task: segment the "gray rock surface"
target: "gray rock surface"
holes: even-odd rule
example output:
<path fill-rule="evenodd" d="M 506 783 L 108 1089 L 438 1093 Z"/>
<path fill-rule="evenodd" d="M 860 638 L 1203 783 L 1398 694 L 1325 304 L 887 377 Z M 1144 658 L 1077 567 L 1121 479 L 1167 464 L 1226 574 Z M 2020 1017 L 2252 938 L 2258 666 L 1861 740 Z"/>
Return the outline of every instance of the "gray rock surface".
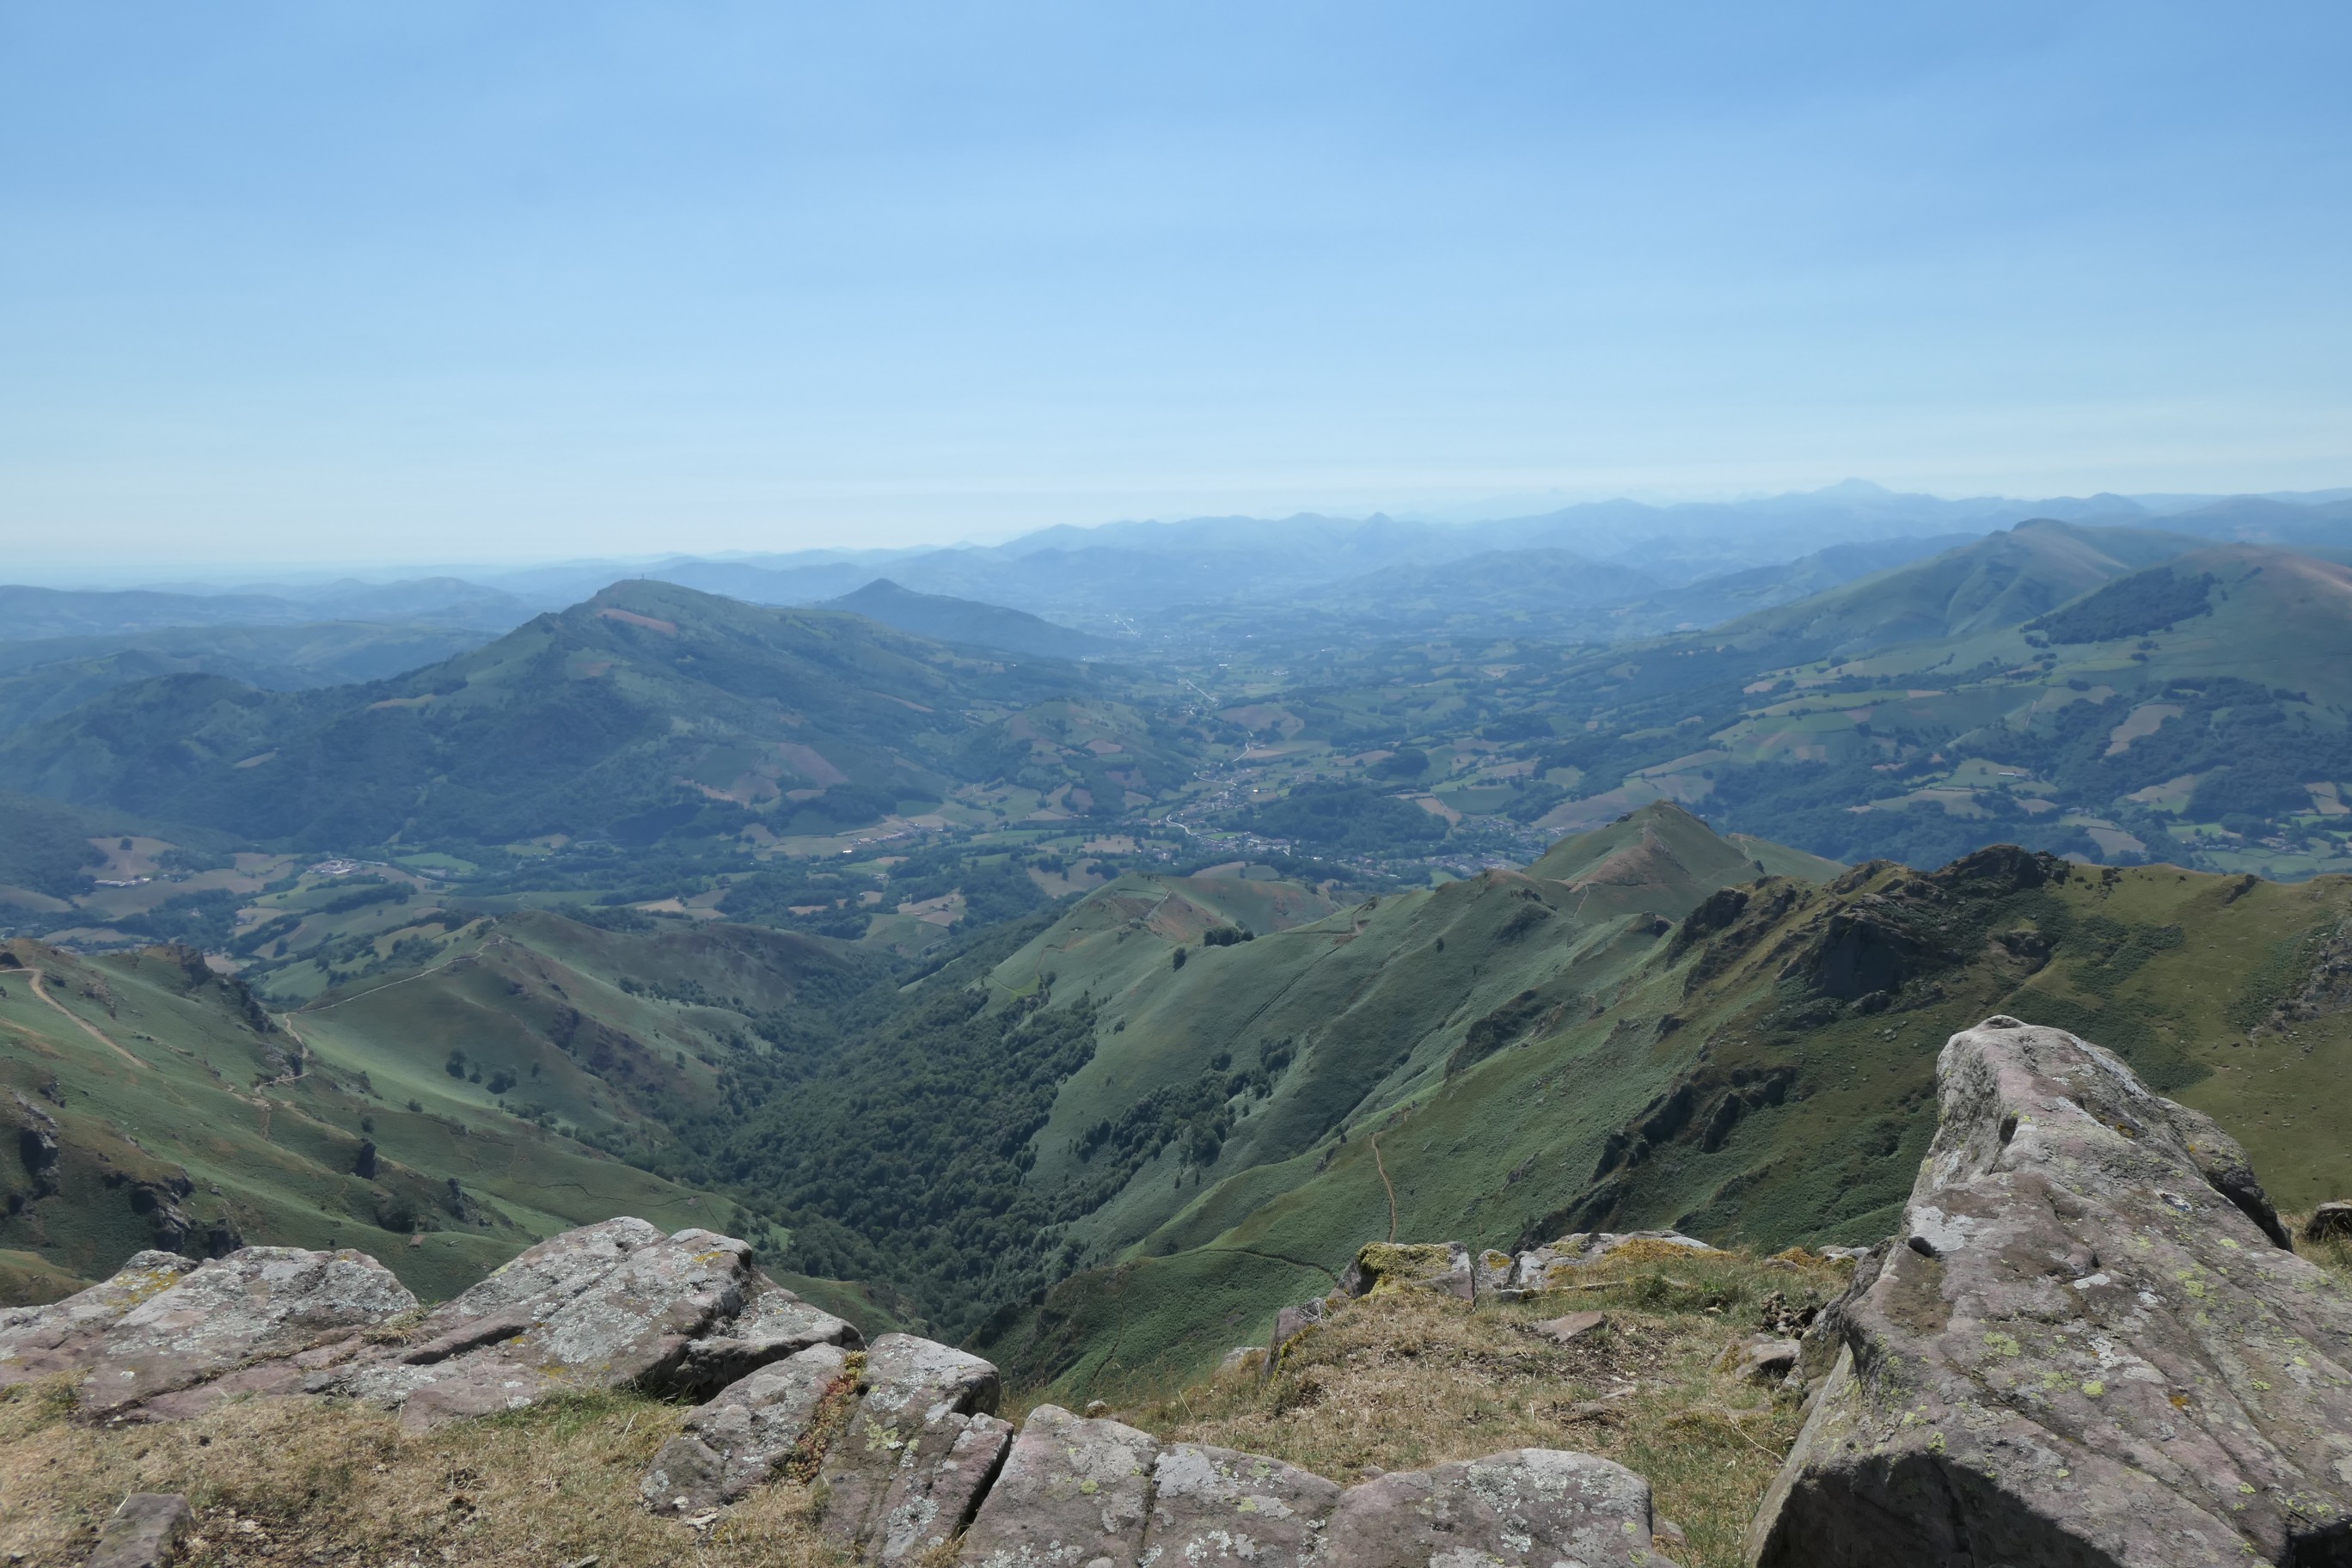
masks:
<path fill-rule="evenodd" d="M 884 1497 L 880 1515 L 866 1542 L 866 1560 L 888 1564 L 924 1555 L 944 1545 L 968 1525 L 999 1473 L 1014 1437 L 1013 1425 L 992 1415 L 948 1413 L 929 1422 L 902 1453 L 901 1462 Z"/>
<path fill-rule="evenodd" d="M 407 1364 L 428 1365 L 522 1332 L 607 1277 L 632 1254 L 667 1239 L 657 1228 L 640 1218 L 621 1217 L 564 1232 L 520 1253 L 474 1286 L 434 1310 L 420 1325 L 400 1359 Z"/>
<path fill-rule="evenodd" d="M 1342 1492 L 1336 1483 L 1276 1459 L 1209 1446 L 1185 1443 L 1169 1446 L 1159 1454 L 1151 1470 L 1151 1497 L 1143 1544 L 1142 1561 L 1203 1568 L 1208 1564 L 1247 1563 L 1258 1568 L 1297 1568 L 1318 1560 L 1324 1528 Z"/>
<path fill-rule="evenodd" d="M 193 1521 L 193 1511 L 184 1495 L 174 1493 L 131 1493 L 125 1497 L 101 1528 L 99 1541 L 88 1562 L 89 1568 L 159 1568 L 169 1559 L 181 1535 Z"/>
<path fill-rule="evenodd" d="M 100 1336 L 132 1309 L 170 1288 L 198 1266 L 194 1261 L 172 1252 L 138 1251 L 109 1279 L 48 1305 L 0 1310 L 0 1387 L 75 1368 L 92 1352 Z"/>
<path fill-rule="evenodd" d="M 1390 1473 L 1349 1489 L 1340 1499 L 1325 1531 L 1324 1562 L 1353 1568 L 1554 1568 L 1560 1563 L 1581 1563 L 1587 1568 L 1668 1568 L 1667 1560 L 1653 1550 L 1651 1493 L 1646 1480 L 1612 1461 L 1582 1454 L 1544 1449 L 1520 1449 L 1423 1471 Z"/>
<path fill-rule="evenodd" d="M 2315 1564 L 2352 1562 L 2352 1303 L 2314 1266 L 2274 1245 L 2280 1228 L 2238 1148 L 2205 1117 L 2155 1096 L 2114 1055 L 2064 1033 L 2000 1017 L 1952 1037 L 1938 1061 L 1941 1123 L 1906 1206 L 1905 1232 L 1858 1264 L 1853 1286 L 1808 1336 L 1807 1362 L 1832 1361 L 1797 1446 L 1758 1513 L 1749 1562 L 1781 1568 L 1909 1563 L 2131 1564 L 2133 1568 L 2251 1562 Z"/>
<path fill-rule="evenodd" d="M 745 1242 L 692 1228 L 666 1237 L 641 1220 L 617 1219 L 561 1235 L 525 1251 L 477 1286 L 428 1314 L 408 1343 L 311 1376 L 303 1386 L 400 1408 L 403 1427 L 417 1431 L 453 1418 L 523 1406 L 563 1390 L 634 1385 L 663 1393 L 705 1394 L 817 1342 L 856 1345 L 855 1329 L 793 1299 L 757 1273 Z"/>
<path fill-rule="evenodd" d="M 1010 1428 L 992 1419 L 1001 1393 L 997 1368 L 981 1358 L 908 1334 L 886 1334 L 877 1339 L 866 1357 L 857 1407 L 818 1472 L 826 1494 L 821 1525 L 826 1536 L 856 1551 L 866 1562 L 880 1561 L 894 1539 L 902 1556 L 914 1538 L 948 1535 L 962 1523 L 978 1494 L 961 1495 L 978 1463 L 992 1472 Z M 951 1500 L 958 1512 L 950 1524 L 940 1524 Z M 973 1417 L 988 1419 L 974 1433 Z"/>
<path fill-rule="evenodd" d="M 794 1453 L 828 1392 L 848 1374 L 848 1353 L 832 1343 L 809 1347 L 741 1378 L 688 1415 L 679 1434 L 666 1444 L 640 1482 L 640 1491 L 649 1508 L 695 1512 L 734 1500 L 773 1478 Z"/>
<path fill-rule="evenodd" d="M 976 1568 L 1091 1568 L 1099 1562 L 1115 1568 L 1139 1568 L 1151 1501 L 1151 1476 L 1162 1446 L 1148 1434 L 1107 1419 L 1087 1420 L 1046 1404 L 1032 1410 L 960 1548 L 956 1562 Z"/>
<path fill-rule="evenodd" d="M 762 1279 L 756 1293 L 731 1322 L 691 1342 L 670 1382 L 673 1391 L 694 1397 L 729 1386 L 753 1371 L 817 1345 L 856 1346 L 863 1342 L 856 1331 L 844 1321 L 805 1302 L 789 1290 Z"/>
<path fill-rule="evenodd" d="M 1752 1342 L 1739 1349 L 1737 1369 L 1746 1380 L 1758 1383 L 1780 1383 L 1797 1366 L 1802 1347 L 1798 1341 L 1768 1339 Z"/>
<path fill-rule="evenodd" d="M 204 1384 L 250 1362 L 288 1358 L 413 1311 L 416 1300 L 389 1271 L 363 1254 L 258 1246 L 203 1264 L 134 1305 L 79 1350 L 74 1365 L 81 1374 L 76 1403 L 85 1415 L 118 1414 L 158 1395 Z"/>

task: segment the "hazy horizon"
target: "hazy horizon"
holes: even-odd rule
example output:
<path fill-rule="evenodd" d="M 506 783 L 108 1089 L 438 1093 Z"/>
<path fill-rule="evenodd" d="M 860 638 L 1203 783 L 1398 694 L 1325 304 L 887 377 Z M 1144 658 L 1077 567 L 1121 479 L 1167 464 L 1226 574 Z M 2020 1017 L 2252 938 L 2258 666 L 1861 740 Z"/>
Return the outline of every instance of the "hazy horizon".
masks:
<path fill-rule="evenodd" d="M 2352 14 L 2311 4 L 2228 16 L 2192 6 L 1613 10 L 1593 7 L 866 10 L 423 5 L 331 11 L 247 0 L 195 15 L 13 8 L 0 35 L 0 526 L 13 565 L 551 559 L 985 539 L 1118 517 L 1461 509 L 1494 494 L 1714 496 L 1813 488 L 1853 474 L 1939 495 L 2312 489 L 2352 479 L 2351 321 L 2340 285 L 2352 118 L 2336 78 Z"/>
<path fill-rule="evenodd" d="M 933 550 L 985 549 L 1056 527 L 1091 530 L 1128 525 L 1171 525 L 1225 517 L 1260 517 L 1272 523 L 1307 516 L 1360 522 L 1378 516 L 1444 527 L 1539 516 L 1586 505 L 1631 500 L 1647 506 L 1733 506 L 1871 490 L 1893 498 L 1919 497 L 1954 506 L 1981 502 L 1990 509 L 2042 501 L 2086 501 L 2104 494 L 2146 507 L 2157 517 L 2213 500 L 2242 496 L 2312 502 L 2352 498 L 2352 486 L 2222 492 L 2129 491 L 2109 486 L 2078 496 L 1933 495 L 1851 478 L 1808 489 L 1683 497 L 1621 493 L 1596 497 L 1505 495 L 1459 507 L 1453 515 L 1408 506 L 1375 507 L 1355 510 L 1309 507 L 1281 514 L 1221 513 L 1105 519 L 1005 530 L 982 537 L 940 538 L 883 547 L 814 544 L 791 549 L 733 548 L 459 558 L 288 556 L 185 562 L 58 559 L 0 565 L 0 583 L 69 589 L 193 588 L 209 592 L 247 585 L 311 585 L 344 578 L 381 582 L 439 575 L 484 577 L 593 565 L 648 566 L 673 560 L 751 560 L 784 555 L 918 553 Z"/>

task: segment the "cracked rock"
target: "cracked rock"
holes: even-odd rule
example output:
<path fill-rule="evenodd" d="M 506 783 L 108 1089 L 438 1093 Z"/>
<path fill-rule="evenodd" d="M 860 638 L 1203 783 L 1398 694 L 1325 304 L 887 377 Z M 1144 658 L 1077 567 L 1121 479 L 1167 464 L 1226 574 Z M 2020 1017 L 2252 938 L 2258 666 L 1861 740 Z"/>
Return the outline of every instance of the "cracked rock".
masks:
<path fill-rule="evenodd" d="M 1877 1568 L 1889 1563 L 2127 1563 L 2138 1568 L 2243 1562 L 2321 1565 L 2352 1560 L 2352 1303 L 2313 1264 L 2280 1248 L 2278 1223 L 2238 1147 L 2206 1117 L 2155 1095 L 2113 1054 L 2066 1033 L 1998 1016 L 1952 1037 L 1939 1058 L 1940 1126 L 1912 1191 L 1897 1241 L 1864 1258 L 1846 1295 L 1813 1326 L 1802 1371 L 1828 1374 L 1750 1535 L 1750 1563 L 1779 1568 Z"/>
<path fill-rule="evenodd" d="M 794 1453 L 828 1392 L 847 1373 L 848 1353 L 832 1343 L 810 1347 L 739 1379 L 688 1416 L 679 1434 L 666 1443 L 639 1486 L 647 1506 L 658 1510 L 701 1510 L 733 1501 L 772 1477 Z"/>
<path fill-rule="evenodd" d="M 962 1542 L 955 1561 L 971 1568 L 1089 1568 L 1101 1562 L 1114 1568 L 1139 1568 L 1151 1498 L 1151 1474 L 1162 1448 L 1156 1437 L 1108 1419 L 1087 1420 L 1047 1404 L 1032 1410 Z"/>
<path fill-rule="evenodd" d="M 982 1359 L 917 1336 L 887 1333 L 877 1339 L 867 1355 L 858 1405 L 818 1472 L 826 1495 L 821 1528 L 827 1536 L 856 1551 L 865 1562 L 893 1561 L 953 1533 L 969 1518 L 1009 1440 L 1010 1426 L 993 1416 L 1001 1391 L 997 1368 Z"/>
<path fill-rule="evenodd" d="M 74 1362 L 82 1375 L 77 1390 L 77 1406 L 87 1415 L 107 1415 L 202 1385 L 256 1363 L 280 1361 L 387 1321 L 416 1308 L 415 1297 L 375 1260 L 354 1251 L 324 1252 L 258 1246 L 203 1264 L 132 1306 L 80 1349 Z"/>
<path fill-rule="evenodd" d="M 710 1391 L 814 1342 L 856 1343 L 855 1329 L 793 1299 L 757 1272 L 747 1243 L 702 1229 L 686 1229 L 667 1237 L 640 1219 L 618 1219 L 565 1233 L 528 1249 L 478 1285 L 427 1315 L 408 1343 L 314 1375 L 304 1386 L 400 1408 L 403 1427 L 417 1431 L 453 1418 L 524 1406 L 566 1390 L 627 1386 L 688 1394 Z"/>

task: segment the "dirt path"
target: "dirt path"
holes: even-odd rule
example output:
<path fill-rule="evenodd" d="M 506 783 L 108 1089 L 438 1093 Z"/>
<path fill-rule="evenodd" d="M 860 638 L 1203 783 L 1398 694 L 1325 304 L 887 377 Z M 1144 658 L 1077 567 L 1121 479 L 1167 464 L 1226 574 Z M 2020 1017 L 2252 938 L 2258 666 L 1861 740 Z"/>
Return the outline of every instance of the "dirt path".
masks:
<path fill-rule="evenodd" d="M 1393 1244 L 1396 1238 L 1398 1220 L 1396 1202 L 1392 1184 L 1387 1172 L 1376 1133 L 1372 1133 L 1370 1139 L 1378 1171 L 1386 1192 L 1390 1218 L 1388 1240 Z"/>
<path fill-rule="evenodd" d="M 38 968 L 27 967 L 25 972 L 28 976 L 31 988 L 37 997 L 134 1068 L 143 1068 L 147 1064 L 87 1021 L 72 1012 L 48 993 L 44 984 L 43 973 Z"/>

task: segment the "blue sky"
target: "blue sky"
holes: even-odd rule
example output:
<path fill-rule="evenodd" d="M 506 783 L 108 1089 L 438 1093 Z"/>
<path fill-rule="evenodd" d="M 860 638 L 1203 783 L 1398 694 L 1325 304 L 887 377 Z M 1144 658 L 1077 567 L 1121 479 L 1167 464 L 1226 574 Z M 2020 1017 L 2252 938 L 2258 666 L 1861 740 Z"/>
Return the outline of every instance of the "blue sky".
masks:
<path fill-rule="evenodd" d="M 2352 15 L 2345 5 L 967 5 L 31 4 L 0 0 L 0 544 L 20 564 L 452 561 L 957 540 L 1121 516 L 1452 506 L 1503 492 L 1720 496 L 1864 478 L 1947 494 L 2319 488 L 2352 483 L 2352 96 L 2342 86 Z"/>

